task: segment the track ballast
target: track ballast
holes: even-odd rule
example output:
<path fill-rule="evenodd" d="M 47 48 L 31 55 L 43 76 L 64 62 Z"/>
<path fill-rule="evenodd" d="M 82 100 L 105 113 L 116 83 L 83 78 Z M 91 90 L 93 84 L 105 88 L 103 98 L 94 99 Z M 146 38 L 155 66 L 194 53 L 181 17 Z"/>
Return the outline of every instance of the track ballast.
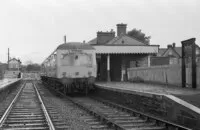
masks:
<path fill-rule="evenodd" d="M 19 91 L 12 102 L 2 116 L 0 121 L 0 129 L 3 128 L 1 129 L 25 130 L 29 129 L 36 130 L 40 129 L 47 130 L 52 130 L 57 129 L 54 125 L 46 108 L 46 107 L 50 108 L 52 106 L 45 106 L 35 85 L 31 82 L 28 82 L 24 84 Z M 66 127 L 62 127 L 62 129 L 64 128 Z"/>

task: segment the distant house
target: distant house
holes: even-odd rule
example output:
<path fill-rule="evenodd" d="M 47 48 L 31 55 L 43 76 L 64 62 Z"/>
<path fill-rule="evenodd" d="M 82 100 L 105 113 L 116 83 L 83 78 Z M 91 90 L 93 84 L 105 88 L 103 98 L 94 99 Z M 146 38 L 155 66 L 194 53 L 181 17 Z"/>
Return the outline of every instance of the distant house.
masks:
<path fill-rule="evenodd" d="M 152 57 L 151 58 L 151 66 L 160 65 L 168 65 L 177 64 L 181 64 L 182 52 L 182 47 L 176 47 L 176 45 L 174 42 L 172 45 L 168 45 L 167 48 L 159 48 L 159 50 L 156 56 Z M 197 56 L 196 61 L 199 62 L 200 60 L 200 48 L 197 44 L 196 46 L 196 58 Z M 191 61 L 186 61 L 189 62 Z"/>
<path fill-rule="evenodd" d="M 9 60 L 8 63 L 8 69 L 9 70 L 5 71 L 4 76 L 4 78 L 16 78 L 20 77 L 21 73 L 21 61 L 19 59 L 13 58 Z"/>
<path fill-rule="evenodd" d="M 13 58 L 14 59 L 10 59 L 9 62 L 8 69 L 11 70 L 20 70 L 21 68 L 21 61 L 19 59 Z"/>

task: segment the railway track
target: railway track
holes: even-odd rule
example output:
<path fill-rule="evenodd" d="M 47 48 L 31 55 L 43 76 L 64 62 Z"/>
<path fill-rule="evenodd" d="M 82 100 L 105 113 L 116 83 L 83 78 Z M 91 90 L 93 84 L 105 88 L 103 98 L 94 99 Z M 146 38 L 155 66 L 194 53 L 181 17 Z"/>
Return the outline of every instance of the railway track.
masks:
<path fill-rule="evenodd" d="M 86 97 L 84 98 L 80 97 L 82 98 L 73 98 L 74 102 L 75 102 L 81 107 L 85 109 L 97 117 L 101 120 L 108 124 L 109 124 L 116 129 L 120 129 L 127 130 L 125 129 L 132 130 L 179 130 L 191 130 L 191 129 L 175 124 L 165 121 L 161 119 L 155 118 L 148 115 L 146 115 L 142 113 L 134 111 L 128 108 L 126 108 L 122 106 L 102 99 L 96 98 L 90 98 Z"/>
<path fill-rule="evenodd" d="M 86 97 L 71 97 L 65 96 L 66 98 L 74 103 L 78 106 L 94 116 L 95 117 L 86 118 L 84 119 L 88 122 L 86 123 L 97 125 L 101 124 L 102 125 L 102 129 L 107 128 L 119 129 L 126 130 L 193 130 L 170 122 L 165 121 L 161 119 L 150 116 L 140 112 L 138 112 L 117 104 L 103 100 Z M 62 93 L 58 92 L 59 93 L 63 95 Z"/>
<path fill-rule="evenodd" d="M 40 84 L 40 85 L 37 86 L 42 86 L 38 89 L 41 94 L 41 96 L 45 102 L 46 103 L 51 103 L 55 105 L 61 112 L 61 113 L 65 114 L 63 120 L 66 120 L 69 124 L 69 129 L 87 129 L 87 130 L 91 129 L 96 130 L 94 129 L 103 130 L 111 130 L 108 125 L 103 123 L 97 119 L 97 118 L 92 115 L 91 115 L 84 110 L 79 108 L 79 107 L 70 100 L 59 94 L 57 94 L 55 92 L 55 91 L 50 92 L 47 88 Z M 73 114 L 69 113 L 66 113 L 62 111 L 62 106 L 65 110 L 64 111 L 67 109 L 67 111 L 75 112 Z M 80 127 L 84 125 L 84 128 Z M 79 119 L 79 121 L 76 119 L 77 118 Z M 60 98 L 56 97 L 57 96 L 60 96 L 58 97 Z M 59 102 L 59 106 L 58 104 Z M 76 117 L 74 117 L 75 115 Z M 67 108 L 66 107 L 67 105 Z M 74 124 L 76 125 L 73 125 Z"/>
<path fill-rule="evenodd" d="M 17 88 L 13 90 L 2 100 L 4 101 L 0 101 L 0 120 L 1 118 L 8 107 L 9 105 L 13 100 L 17 93 L 24 84 L 24 83 L 19 84 L 21 85 L 13 86 Z"/>
<path fill-rule="evenodd" d="M 54 112 L 51 108 L 53 106 L 49 105 L 45 106 L 39 93 L 37 89 L 33 83 L 31 82 L 27 82 L 21 88 L 17 94 L 14 99 L 6 110 L 1 118 L 0 123 L 0 129 L 2 129 L 6 130 L 7 129 L 20 130 L 35 129 L 33 130 L 42 129 L 51 129 L 49 130 L 60 129 L 56 127 L 56 122 L 52 122 L 52 118 L 50 118 L 51 114 L 55 114 L 55 110 Z M 45 108 L 49 108 L 49 112 L 47 109 Z M 62 127 L 61 129 L 65 128 L 66 127 Z"/>

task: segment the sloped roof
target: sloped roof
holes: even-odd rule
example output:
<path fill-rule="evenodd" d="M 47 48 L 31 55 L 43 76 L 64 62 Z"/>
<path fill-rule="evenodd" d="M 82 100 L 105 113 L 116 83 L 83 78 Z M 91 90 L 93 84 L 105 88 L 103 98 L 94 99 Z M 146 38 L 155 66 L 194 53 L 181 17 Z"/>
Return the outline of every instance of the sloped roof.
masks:
<path fill-rule="evenodd" d="M 182 47 L 175 47 L 174 50 L 178 53 L 181 58 L 182 56 Z"/>
<path fill-rule="evenodd" d="M 91 40 L 86 44 L 92 44 L 90 45 L 94 44 L 97 44 L 97 38 L 95 38 Z"/>
<path fill-rule="evenodd" d="M 129 36 L 125 34 L 121 34 L 120 36 L 115 37 L 111 40 L 105 44 L 102 45 L 148 45 L 144 43 L 135 38 Z M 91 40 L 88 42 L 88 44 L 93 45 L 97 45 L 97 38 L 95 38 Z"/>
<path fill-rule="evenodd" d="M 13 58 L 9 60 L 9 62 L 12 61 L 17 61 L 21 63 L 21 61 L 19 59 Z"/>
<path fill-rule="evenodd" d="M 160 48 L 158 52 L 157 56 L 164 56 L 168 51 L 170 49 L 179 56 L 181 57 L 182 55 L 182 49 L 181 51 L 182 47 L 174 47 L 176 48 L 170 47 L 172 48 Z"/>
<path fill-rule="evenodd" d="M 168 48 L 159 48 L 157 56 L 162 56 L 167 49 Z"/>
<path fill-rule="evenodd" d="M 175 48 L 172 47 L 173 50 L 181 57 L 182 57 L 182 47 L 173 47 Z M 157 56 L 163 56 L 164 54 L 169 48 L 160 48 L 158 53 Z M 196 49 L 197 47 L 200 51 L 200 47 L 196 44 Z"/>
<path fill-rule="evenodd" d="M 109 45 L 114 45 L 112 44 L 119 45 L 148 45 L 144 43 L 139 41 L 139 40 L 133 38 L 125 34 L 123 34 L 114 38 L 106 44 Z"/>
<path fill-rule="evenodd" d="M 180 58 L 181 56 L 176 52 L 175 48 L 171 47 L 169 48 L 167 48 L 165 52 L 164 52 L 162 56 L 166 57 L 165 56 L 171 57 L 175 57 Z M 171 55 L 170 53 L 171 51 Z"/>
<path fill-rule="evenodd" d="M 74 49 L 78 49 L 89 50 L 93 50 L 94 49 L 91 45 L 78 42 L 67 42 L 69 43 L 65 43 L 58 46 L 57 49 L 59 50 Z"/>

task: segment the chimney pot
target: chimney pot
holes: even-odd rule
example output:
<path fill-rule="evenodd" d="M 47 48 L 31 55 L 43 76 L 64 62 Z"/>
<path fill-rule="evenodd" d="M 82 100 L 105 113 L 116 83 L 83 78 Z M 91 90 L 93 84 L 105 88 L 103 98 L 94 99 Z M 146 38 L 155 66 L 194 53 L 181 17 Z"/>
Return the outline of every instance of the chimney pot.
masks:
<path fill-rule="evenodd" d="M 66 34 L 64 37 L 64 43 L 66 43 Z"/>
<path fill-rule="evenodd" d="M 173 43 L 172 46 L 174 49 L 176 45 L 176 43 Z"/>

